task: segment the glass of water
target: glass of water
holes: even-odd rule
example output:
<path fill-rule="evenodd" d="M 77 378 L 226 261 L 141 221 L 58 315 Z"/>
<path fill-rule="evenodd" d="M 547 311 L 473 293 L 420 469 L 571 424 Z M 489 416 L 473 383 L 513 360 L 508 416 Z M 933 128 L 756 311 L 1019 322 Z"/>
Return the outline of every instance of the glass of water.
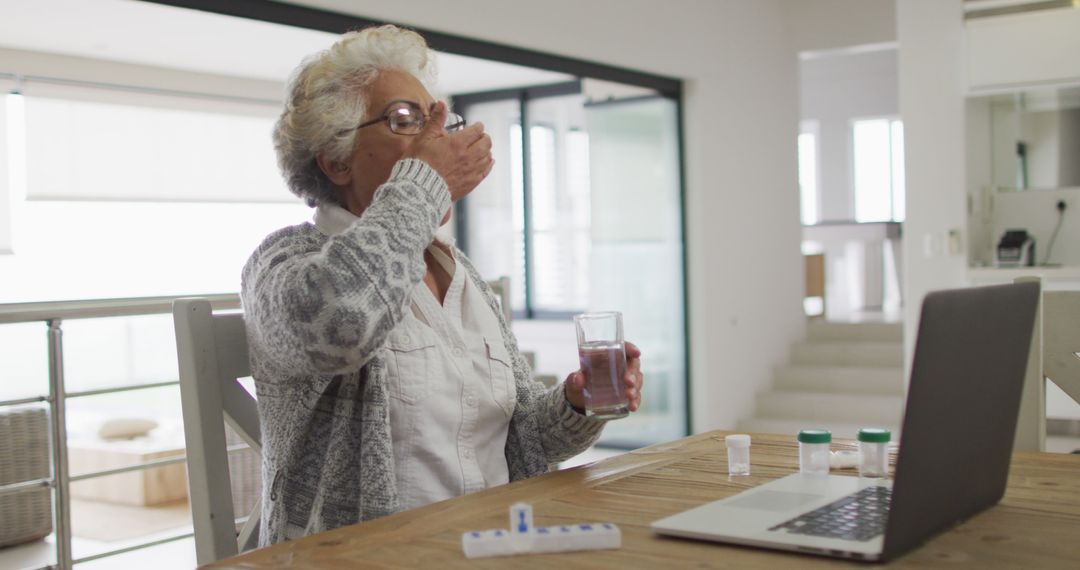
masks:
<path fill-rule="evenodd" d="M 585 406 L 587 415 L 605 419 L 616 419 L 625 417 L 629 414 L 628 400 L 624 378 L 627 372 L 627 363 L 623 333 L 622 316 L 620 312 L 592 312 L 574 316 L 581 370 L 585 377 Z"/>

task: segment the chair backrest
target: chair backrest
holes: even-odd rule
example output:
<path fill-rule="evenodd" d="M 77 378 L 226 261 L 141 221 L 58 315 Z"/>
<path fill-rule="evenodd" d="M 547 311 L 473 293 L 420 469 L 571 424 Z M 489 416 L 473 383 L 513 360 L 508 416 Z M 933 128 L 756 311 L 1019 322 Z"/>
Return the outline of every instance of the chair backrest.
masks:
<path fill-rule="evenodd" d="M 261 455 L 261 439 L 255 400 L 237 380 L 250 376 L 246 334 L 242 313 L 214 313 L 208 299 L 187 298 L 174 301 L 173 312 L 178 354 L 179 374 L 186 444 L 190 502 L 192 511 L 198 563 L 203 565 L 257 546 L 261 502 L 257 502 L 238 537 L 231 489 L 225 427 L 226 421 L 251 448 Z"/>
<path fill-rule="evenodd" d="M 1014 449 L 1044 451 L 1046 435 L 1046 381 L 1051 380 L 1075 401 L 1080 402 L 1080 320 L 1080 291 L 1048 291 L 1043 288 L 1036 319 L 1016 435 Z M 1037 277 L 1020 277 L 1016 281 L 1042 281 Z"/>
<path fill-rule="evenodd" d="M 487 283 L 498 300 L 505 319 L 508 324 L 512 320 L 512 315 L 511 299 L 510 284 L 510 277 L 503 276 L 496 279 L 487 281 Z"/>

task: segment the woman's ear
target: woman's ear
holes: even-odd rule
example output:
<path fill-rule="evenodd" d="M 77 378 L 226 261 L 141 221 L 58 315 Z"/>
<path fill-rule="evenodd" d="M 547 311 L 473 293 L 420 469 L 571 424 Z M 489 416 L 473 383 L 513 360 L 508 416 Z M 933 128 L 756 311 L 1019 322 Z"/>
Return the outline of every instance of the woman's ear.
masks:
<path fill-rule="evenodd" d="M 330 180 L 334 184 L 338 186 L 347 186 L 351 181 L 352 174 L 350 166 L 347 163 L 331 160 L 321 153 L 316 156 L 317 163 L 320 169 Z"/>

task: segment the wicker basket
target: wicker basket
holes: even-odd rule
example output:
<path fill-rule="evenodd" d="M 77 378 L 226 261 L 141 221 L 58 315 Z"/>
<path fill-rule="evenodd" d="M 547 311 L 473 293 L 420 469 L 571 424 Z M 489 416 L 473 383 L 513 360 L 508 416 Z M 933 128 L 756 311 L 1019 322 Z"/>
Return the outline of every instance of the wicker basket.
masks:
<path fill-rule="evenodd" d="M 50 452 L 47 408 L 38 405 L 0 408 L 0 485 L 47 478 L 50 474 Z M 0 547 L 15 545 L 43 538 L 52 532 L 51 492 L 50 488 L 35 488 L 14 494 L 0 496 Z"/>

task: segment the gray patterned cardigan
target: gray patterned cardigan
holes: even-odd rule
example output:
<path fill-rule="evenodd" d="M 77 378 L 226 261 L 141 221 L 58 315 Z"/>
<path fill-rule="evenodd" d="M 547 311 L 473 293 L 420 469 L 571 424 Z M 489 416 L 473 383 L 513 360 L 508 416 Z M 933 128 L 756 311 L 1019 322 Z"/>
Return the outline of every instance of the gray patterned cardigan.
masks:
<path fill-rule="evenodd" d="M 387 183 L 381 186 L 363 216 L 340 235 L 326 236 L 309 223 L 284 228 L 268 236 L 250 257 L 242 274 L 242 296 L 263 441 L 263 488 L 261 546 L 379 517 L 399 510 L 388 411 L 384 341 L 404 316 L 413 289 L 427 271 L 422 257 L 450 203 L 449 191 L 437 173 L 418 159 L 397 162 Z M 512 356 L 517 399 L 504 448 L 511 481 L 545 473 L 551 465 L 581 452 L 596 440 L 605 422 L 581 415 L 566 403 L 561 384 L 550 390 L 535 381 L 489 288 L 460 250 L 455 256 L 499 316 L 505 346 Z"/>

